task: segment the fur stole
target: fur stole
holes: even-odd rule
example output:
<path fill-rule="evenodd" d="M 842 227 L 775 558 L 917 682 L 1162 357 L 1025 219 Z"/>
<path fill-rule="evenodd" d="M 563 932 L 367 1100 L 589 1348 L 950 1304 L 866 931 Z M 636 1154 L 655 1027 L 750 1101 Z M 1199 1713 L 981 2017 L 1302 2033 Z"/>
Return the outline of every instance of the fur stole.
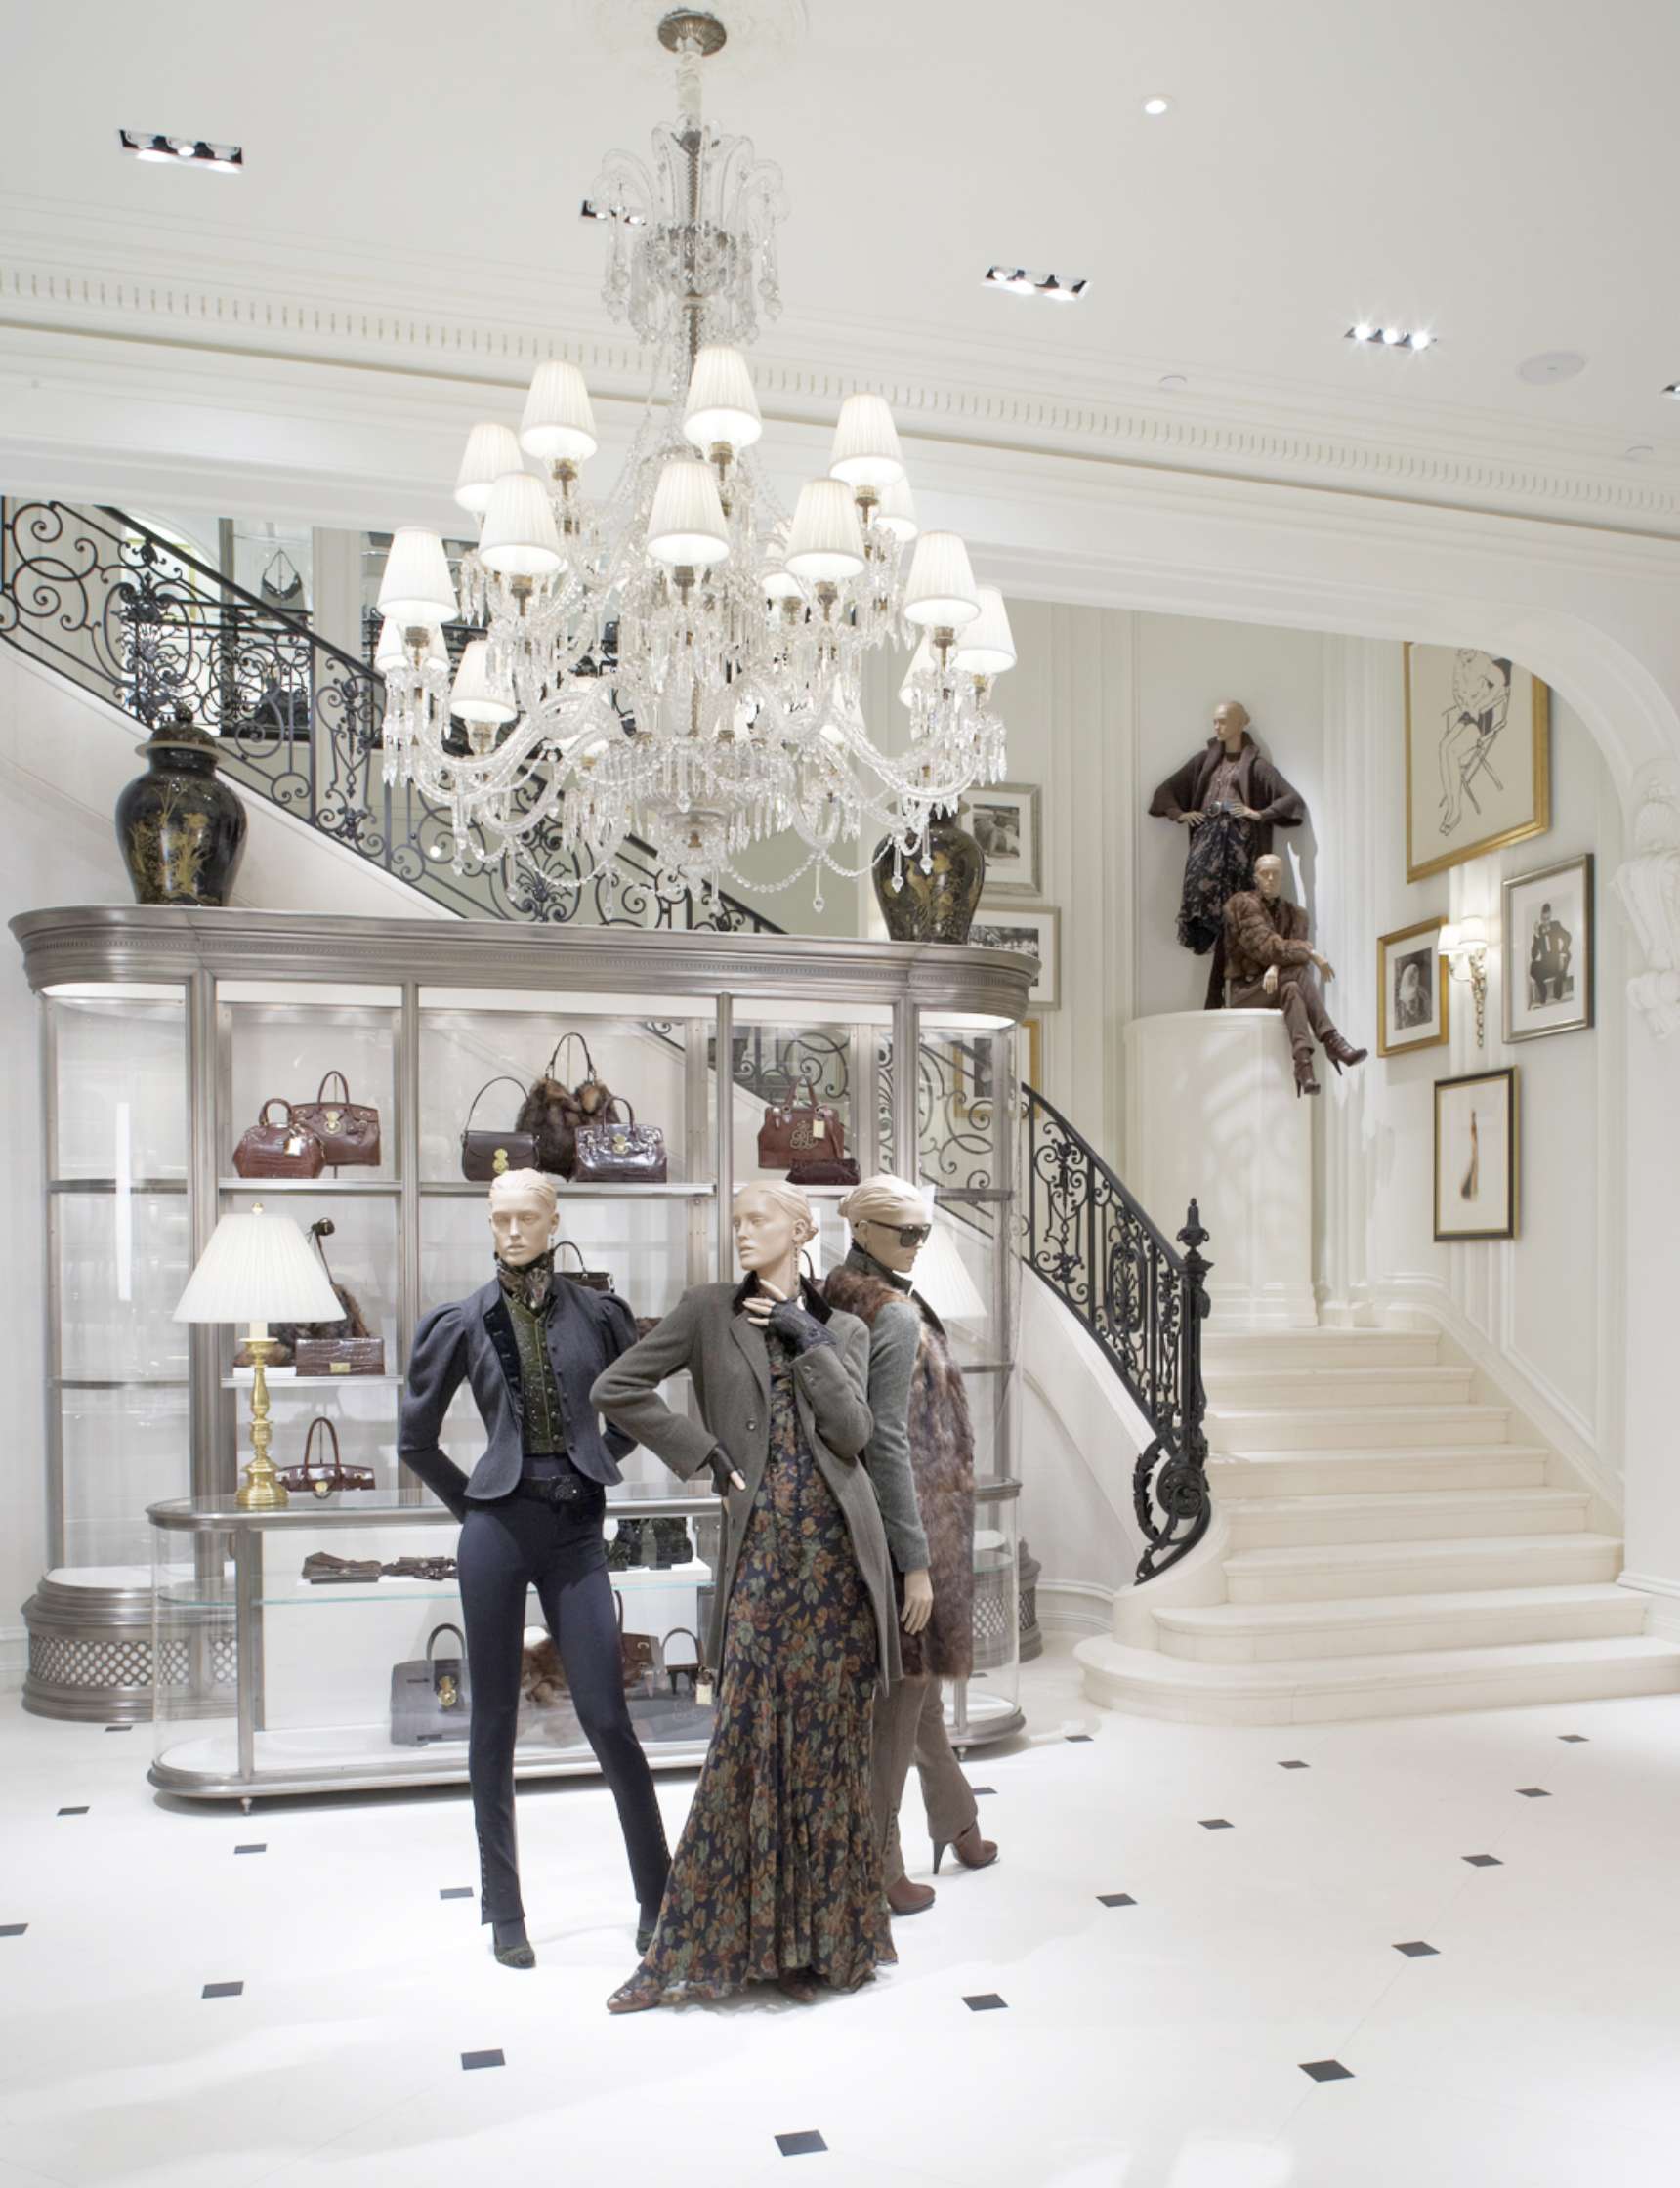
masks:
<path fill-rule="evenodd" d="M 922 1332 L 909 1394 L 907 1430 L 919 1510 L 929 1548 L 934 1609 L 929 1624 L 920 1636 L 900 1633 L 904 1675 L 964 1679 L 973 1667 L 974 1436 L 966 1390 L 942 1325 L 921 1302 L 856 1265 L 843 1264 L 828 1275 L 822 1288 L 831 1304 L 870 1325 L 885 1305 L 909 1303 L 921 1315 Z"/>

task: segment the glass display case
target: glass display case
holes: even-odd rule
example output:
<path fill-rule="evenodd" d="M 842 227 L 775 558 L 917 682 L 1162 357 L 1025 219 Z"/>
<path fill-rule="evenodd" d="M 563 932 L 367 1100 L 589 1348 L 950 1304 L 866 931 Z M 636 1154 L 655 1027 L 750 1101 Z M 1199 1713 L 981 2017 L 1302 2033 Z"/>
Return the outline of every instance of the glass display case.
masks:
<path fill-rule="evenodd" d="M 25 914 L 13 924 L 47 1017 L 50 1301 L 49 1486 L 55 1570 L 31 1605 L 31 1707 L 114 1721 L 157 1704 L 156 1782 L 208 1796 L 459 1775 L 465 1758 L 395 1750 L 385 1721 L 392 1666 L 459 1614 L 453 1580 L 388 1575 L 364 1589 L 305 1581 L 303 1563 L 321 1546 L 385 1565 L 453 1549 L 452 1522 L 397 1463 L 396 1433 L 405 1367 L 420 1317 L 483 1283 L 490 1261 L 484 1186 L 462 1177 L 463 1127 L 511 1128 L 524 1093 L 570 1034 L 556 1072 L 570 1083 L 590 1073 L 666 1141 L 662 1183 L 560 1184 L 564 1267 L 605 1276 L 640 1318 L 663 1315 L 690 1284 L 735 1274 L 729 1204 L 735 1185 L 761 1176 L 758 1135 L 767 1105 L 800 1096 L 830 1110 L 859 1167 L 917 1171 L 939 1190 L 940 1218 L 917 1280 L 949 1327 L 970 1394 L 977 1433 L 976 1676 L 949 1697 L 954 1738 L 964 1746 L 1018 1728 L 1012 1134 L 1015 1031 L 1026 1005 L 1029 967 L 1003 951 L 783 937 L 118 907 Z M 371 1468 L 376 1488 L 276 1514 L 239 1514 L 231 1502 L 249 1421 L 234 1330 L 174 1324 L 173 1304 L 221 1214 L 258 1202 L 322 1229 L 330 1270 L 383 1348 L 374 1372 L 302 1373 L 292 1359 L 268 1369 L 275 1464 L 295 1465 L 317 1414 L 335 1426 L 345 1462 Z M 652 1534 L 614 1573 L 629 1631 L 662 1647 L 680 1629 L 703 1631 L 717 1523 L 647 1452 L 632 1453 L 608 1524 L 651 1512 L 689 1522 L 692 1558 L 653 1564 Z M 269 1100 L 315 1101 L 333 1073 L 381 1120 L 377 1160 L 295 1180 L 241 1179 L 232 1151 Z M 693 1762 L 694 1722 L 676 1690 L 641 1697 L 650 1750 Z M 521 1746 L 521 1768 L 590 1768 L 588 1749 L 551 1723 Z M 443 1445 L 469 1470 L 483 1445 L 477 1410 L 463 1390 L 446 1417 Z M 819 1273 L 846 1252 L 834 1185 L 816 1187 Z M 61 1594 L 78 1587 L 89 1651 L 79 1668 L 65 1659 Z"/>

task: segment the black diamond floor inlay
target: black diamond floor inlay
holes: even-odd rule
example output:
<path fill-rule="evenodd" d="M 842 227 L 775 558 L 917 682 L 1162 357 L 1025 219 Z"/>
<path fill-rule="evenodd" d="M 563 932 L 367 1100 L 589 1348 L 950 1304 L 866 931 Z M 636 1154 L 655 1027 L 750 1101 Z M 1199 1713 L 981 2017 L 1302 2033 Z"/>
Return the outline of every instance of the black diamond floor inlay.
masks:
<path fill-rule="evenodd" d="M 1094 1736 L 1087 1733 L 1077 1733 L 1064 1736 L 1069 1744 L 1089 1744 Z"/>
<path fill-rule="evenodd" d="M 821 2153 L 828 2149 L 822 2134 L 814 2130 L 786 2133 L 777 2133 L 775 2138 L 778 2149 L 784 2157 Z"/>
<path fill-rule="evenodd" d="M 267 1842 L 254 1842 L 235 1845 L 233 1851 L 236 1856 L 265 1854 L 267 1850 Z"/>
<path fill-rule="evenodd" d="M 1538 1798 L 1551 1797 L 1547 1789 L 1535 1787 L 1517 1789 L 1521 1797 L 1532 1798 Z"/>
<path fill-rule="evenodd" d="M 135 1728 L 131 1725 L 123 1724 L 107 1725 L 103 1729 L 107 1733 L 129 1733 Z"/>
<path fill-rule="evenodd" d="M 1394 1950 L 1409 1957 L 1437 1957 L 1440 1950 L 1422 1941 L 1411 1941 L 1396 1944 Z"/>
<path fill-rule="evenodd" d="M 1301 2070 L 1318 2083 L 1353 2078 L 1352 2071 L 1333 2058 L 1320 2061 L 1301 2063 Z"/>
<path fill-rule="evenodd" d="M 990 1786 L 975 1786 L 970 1788 L 973 1794 L 977 1797 L 995 1795 L 997 1789 Z"/>
<path fill-rule="evenodd" d="M 202 1987 L 201 1997 L 206 1999 L 237 1997 L 242 1995 L 244 1986 L 242 1980 L 235 1981 L 209 1983 Z"/>
<path fill-rule="evenodd" d="M 1499 1858 L 1487 1854 L 1480 1854 L 1475 1856 L 1461 1857 L 1468 1865 L 1481 1867 L 1503 1866 Z"/>
<path fill-rule="evenodd" d="M 1235 1827 L 1227 1819 L 1219 1818 L 1200 1820 L 1200 1828 L 1210 1830 L 1228 1830 Z"/>
<path fill-rule="evenodd" d="M 442 1902 L 473 1898 L 473 1887 L 448 1887 L 440 1889 L 440 1898 Z"/>
<path fill-rule="evenodd" d="M 1279 1767 L 1288 1770 L 1304 1770 L 1311 1767 L 1309 1763 L 1300 1759 L 1290 1759 L 1279 1762 Z"/>
<path fill-rule="evenodd" d="M 973 2011 L 978 2012 L 1006 2009 L 1006 2001 L 1000 1995 L 994 1993 L 965 1996 L 963 2002 Z"/>
<path fill-rule="evenodd" d="M 90 1812 L 87 1805 L 79 1806 L 61 1806 L 57 1812 L 59 1816 L 82 1816 Z"/>
<path fill-rule="evenodd" d="M 468 2071 L 504 2067 L 505 2055 L 501 2048 L 467 2051 L 461 2054 L 462 2069 Z"/>
<path fill-rule="evenodd" d="M 0 1937 L 17 1937 L 25 1934 L 28 1924 L 20 1922 L 16 1923 L 0 1924 Z"/>
<path fill-rule="evenodd" d="M 1557 1736 L 1564 1744 L 1588 1744 L 1588 1736 L 1575 1735 Z"/>
<path fill-rule="evenodd" d="M 1122 1892 L 1098 1895 L 1099 1904 L 1111 1908 L 1130 1906 L 1137 1904 L 1133 1896 Z"/>

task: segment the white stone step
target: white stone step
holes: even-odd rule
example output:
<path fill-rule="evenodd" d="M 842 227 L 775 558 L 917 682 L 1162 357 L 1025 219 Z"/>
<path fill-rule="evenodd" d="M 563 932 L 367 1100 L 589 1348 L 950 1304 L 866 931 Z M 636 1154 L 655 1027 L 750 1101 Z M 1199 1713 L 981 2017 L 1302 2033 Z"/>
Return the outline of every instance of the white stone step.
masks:
<path fill-rule="evenodd" d="M 1548 1454 L 1542 1447 L 1500 1445 L 1342 1452 L 1264 1452 L 1211 1456 L 1207 1470 L 1216 1503 L 1228 1496 L 1274 1494 L 1331 1494 L 1369 1491 L 1403 1491 L 1441 1488 L 1543 1487 L 1547 1478 Z"/>
<path fill-rule="evenodd" d="M 1356 1408 L 1246 1409 L 1210 1405 L 1204 1426 L 1214 1452 L 1384 1449 L 1409 1449 L 1439 1441 L 1442 1445 L 1501 1444 L 1509 1440 L 1510 1409 L 1490 1405 L 1380 1406 L 1375 1404 Z"/>
<path fill-rule="evenodd" d="M 1643 1633 L 1648 1606 L 1640 1596 L 1618 1585 L 1590 1585 L 1493 1589 L 1295 1603 L 1236 1603 L 1164 1609 L 1155 1614 L 1160 1648 L 1165 1654 L 1206 1662 L 1244 1662 L 1332 1658 L 1633 1635 Z"/>
<path fill-rule="evenodd" d="M 1585 1528 L 1590 1498 L 1586 1491 L 1541 1488 L 1520 1490 L 1443 1488 L 1410 1492 L 1228 1497 L 1220 1504 L 1234 1549 L 1315 1544 L 1365 1544 L 1457 1537 L 1578 1532 Z"/>
<path fill-rule="evenodd" d="M 1331 1368 L 1364 1367 L 1432 1366 L 1439 1360 L 1440 1338 L 1433 1332 L 1364 1330 L 1287 1329 L 1220 1333 L 1213 1323 L 1204 1327 L 1203 1367 L 1263 1368 L 1307 1366 Z"/>
<path fill-rule="evenodd" d="M 1229 1368 L 1204 1363 L 1204 1383 L 1210 1403 L 1222 1411 L 1248 1409 L 1284 1408 L 1292 1410 L 1366 1407 L 1447 1406 L 1467 1404 L 1471 1397 L 1472 1369 L 1458 1366 Z"/>
<path fill-rule="evenodd" d="M 1433 1591 L 1610 1582 L 1619 1574 L 1622 1545 L 1615 1536 L 1583 1532 L 1251 1549 L 1236 1552 L 1222 1560 L 1231 1603 L 1279 1603 L 1428 1593 Z"/>
<path fill-rule="evenodd" d="M 1204 1723 L 1295 1723 L 1463 1710 L 1680 1690 L 1680 1642 L 1641 1636 L 1363 1656 L 1323 1662 L 1238 1664 L 1198 1662 L 1096 1637 L 1077 1645 L 1087 1694 L 1100 1704 L 1136 1713 Z"/>

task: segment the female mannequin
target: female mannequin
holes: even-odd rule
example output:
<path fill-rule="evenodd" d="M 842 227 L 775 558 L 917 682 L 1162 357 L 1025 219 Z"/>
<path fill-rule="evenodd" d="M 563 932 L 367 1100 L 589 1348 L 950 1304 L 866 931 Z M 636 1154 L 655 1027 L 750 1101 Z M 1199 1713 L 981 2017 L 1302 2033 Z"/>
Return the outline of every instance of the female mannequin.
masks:
<path fill-rule="evenodd" d="M 578 1719 L 616 1801 L 639 1906 L 638 1940 L 651 1935 L 669 1864 L 649 1766 L 623 1699 L 618 1629 L 603 1533 L 607 1486 L 620 1480 L 616 1460 L 634 1448 L 634 1439 L 609 1430 L 604 1439 L 588 1392 L 603 1368 L 635 1343 L 634 1320 L 622 1300 L 556 1278 L 557 1199 L 553 1179 L 529 1170 L 503 1174 L 489 1189 L 489 1219 L 496 1249 L 496 1275 L 476 1293 L 430 1313 L 417 1331 L 399 1432 L 399 1455 L 463 1523 L 457 1556 L 471 1688 L 469 1772 L 481 1856 L 482 1920 L 492 1923 L 495 1957 L 509 1967 L 533 1967 L 520 1889 L 514 1823 L 514 1758 L 527 1588 L 533 1585 L 562 1659 Z M 439 1439 L 449 1403 L 463 1380 L 469 1381 L 488 1441 L 469 1479 L 441 1448 Z"/>
<path fill-rule="evenodd" d="M 714 1736 L 674 1861 L 657 1930 L 639 1969 L 608 2002 L 616 2013 L 727 1994 L 765 1981 L 805 2001 L 822 1985 L 854 1989 L 893 1958 L 870 1799 L 869 1759 L 874 1685 L 899 1673 L 891 1572 L 878 1507 L 858 1456 L 869 1438 L 866 1331 L 799 1278 L 799 1249 L 817 1231 L 805 1195 L 787 1186 L 746 1186 L 735 1197 L 734 1231 L 744 1282 L 693 1287 L 657 1327 L 600 1375 L 591 1397 L 606 1415 L 686 1479 L 705 1468 L 727 1505 L 709 1661 L 722 1663 Z M 664 1379 L 688 1369 L 701 1419 L 676 1414 L 656 1393 Z"/>
<path fill-rule="evenodd" d="M 867 1460 L 903 1593 L 903 1679 L 875 1702 L 873 1787 L 888 1904 L 899 1916 L 931 1908 L 935 1891 L 906 1877 L 897 1819 L 911 1759 L 916 1762 L 932 1838 L 935 1873 L 947 1844 L 967 1869 L 985 1868 L 996 1859 L 997 1847 L 980 1834 L 976 1798 L 951 1750 L 944 1720 L 942 1680 L 966 1678 L 972 1668 L 973 1429 L 964 1385 L 936 1313 L 911 1290 L 910 1274 L 931 1229 L 928 1202 L 911 1183 L 885 1173 L 861 1182 L 839 1205 L 854 1231 L 852 1251 L 823 1286 L 830 1301 L 870 1325 L 869 1393 L 874 1424 Z"/>

